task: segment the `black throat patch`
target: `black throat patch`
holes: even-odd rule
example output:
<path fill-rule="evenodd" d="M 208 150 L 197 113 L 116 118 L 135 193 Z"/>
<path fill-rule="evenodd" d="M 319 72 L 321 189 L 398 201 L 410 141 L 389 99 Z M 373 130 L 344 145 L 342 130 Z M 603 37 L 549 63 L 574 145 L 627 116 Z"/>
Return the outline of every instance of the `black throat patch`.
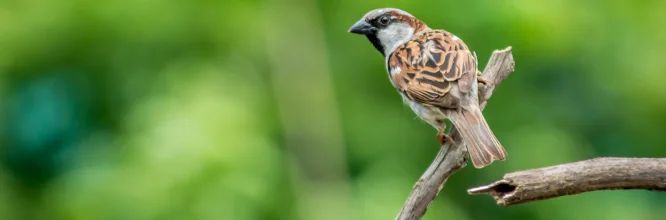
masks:
<path fill-rule="evenodd" d="M 382 45 L 379 40 L 375 34 L 368 34 L 370 35 L 365 35 L 375 48 L 384 56 L 386 56 L 386 54 L 384 54 L 384 49 Z"/>

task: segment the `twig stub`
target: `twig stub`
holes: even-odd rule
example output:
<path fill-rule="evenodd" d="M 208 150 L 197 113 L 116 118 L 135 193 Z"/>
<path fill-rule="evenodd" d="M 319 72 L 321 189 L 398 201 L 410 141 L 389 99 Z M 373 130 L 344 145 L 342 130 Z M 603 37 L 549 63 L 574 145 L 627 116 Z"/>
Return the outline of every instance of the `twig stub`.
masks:
<path fill-rule="evenodd" d="M 578 194 L 591 191 L 622 189 L 641 189 L 659 191 L 666 191 L 666 158 L 609 158 L 598 158 L 571 163 L 510 173 L 506 174 L 503 179 L 488 185 L 473 188 L 468 190 L 468 194 L 489 194 L 495 199 L 498 205 L 507 206 L 563 196 Z"/>

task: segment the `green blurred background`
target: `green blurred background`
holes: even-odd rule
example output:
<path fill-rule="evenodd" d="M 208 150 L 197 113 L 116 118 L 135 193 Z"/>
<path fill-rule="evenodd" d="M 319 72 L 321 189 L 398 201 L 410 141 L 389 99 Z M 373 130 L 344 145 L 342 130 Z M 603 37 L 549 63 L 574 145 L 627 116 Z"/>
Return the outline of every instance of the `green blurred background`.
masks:
<path fill-rule="evenodd" d="M 439 150 L 433 128 L 417 119 L 387 81 L 383 59 L 364 37 L 347 33 L 347 29 L 370 9 L 395 6 L 413 14 L 434 28 L 443 28 L 461 37 L 479 56 L 482 69 L 493 50 L 513 46 L 517 71 L 497 89 L 484 114 L 510 155 L 508 159 L 481 170 L 469 166 L 451 178 L 427 213 L 425 219 L 650 219 L 665 219 L 665 195 L 644 191 L 597 192 L 509 207 L 498 207 L 489 196 L 467 196 L 466 189 L 501 178 L 503 173 L 602 156 L 665 157 L 666 63 L 666 1 L 572 0 L 505 0 L 441 1 L 372 0 L 366 2 L 325 0 L 176 1 L 172 0 L 0 0 L 0 220 L 179 219 L 268 219 L 275 220 L 392 219 L 399 212 L 414 184 Z"/>

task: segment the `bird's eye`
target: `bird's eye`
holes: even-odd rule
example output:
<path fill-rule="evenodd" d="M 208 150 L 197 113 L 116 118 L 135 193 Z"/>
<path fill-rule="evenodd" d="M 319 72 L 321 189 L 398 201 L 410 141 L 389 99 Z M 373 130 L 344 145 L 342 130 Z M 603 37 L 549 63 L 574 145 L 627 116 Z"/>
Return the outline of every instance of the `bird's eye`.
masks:
<path fill-rule="evenodd" d="M 383 18 L 382 16 L 379 20 L 379 23 L 383 25 L 387 25 L 390 21 L 390 18 L 385 16 Z"/>

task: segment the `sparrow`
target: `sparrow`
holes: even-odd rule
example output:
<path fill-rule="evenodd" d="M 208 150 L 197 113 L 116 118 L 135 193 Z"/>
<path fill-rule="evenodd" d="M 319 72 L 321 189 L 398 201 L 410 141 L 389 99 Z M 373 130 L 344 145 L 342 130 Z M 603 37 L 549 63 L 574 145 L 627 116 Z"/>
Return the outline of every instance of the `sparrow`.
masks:
<path fill-rule="evenodd" d="M 488 83 L 477 75 L 478 67 L 476 56 L 459 37 L 441 29 L 431 29 L 423 22 L 405 11 L 394 8 L 381 8 L 370 11 L 366 14 L 349 29 L 350 33 L 364 35 L 385 58 L 387 72 L 391 83 L 402 97 L 403 101 L 412 109 L 419 118 L 437 129 L 437 137 L 441 144 L 453 141 L 451 137 L 445 134 L 446 125 L 444 120 L 448 119 L 457 128 L 468 150 L 473 165 L 477 168 L 482 168 L 497 160 L 503 160 L 507 157 L 507 153 L 491 130 L 480 109 L 478 101 L 478 83 Z"/>

